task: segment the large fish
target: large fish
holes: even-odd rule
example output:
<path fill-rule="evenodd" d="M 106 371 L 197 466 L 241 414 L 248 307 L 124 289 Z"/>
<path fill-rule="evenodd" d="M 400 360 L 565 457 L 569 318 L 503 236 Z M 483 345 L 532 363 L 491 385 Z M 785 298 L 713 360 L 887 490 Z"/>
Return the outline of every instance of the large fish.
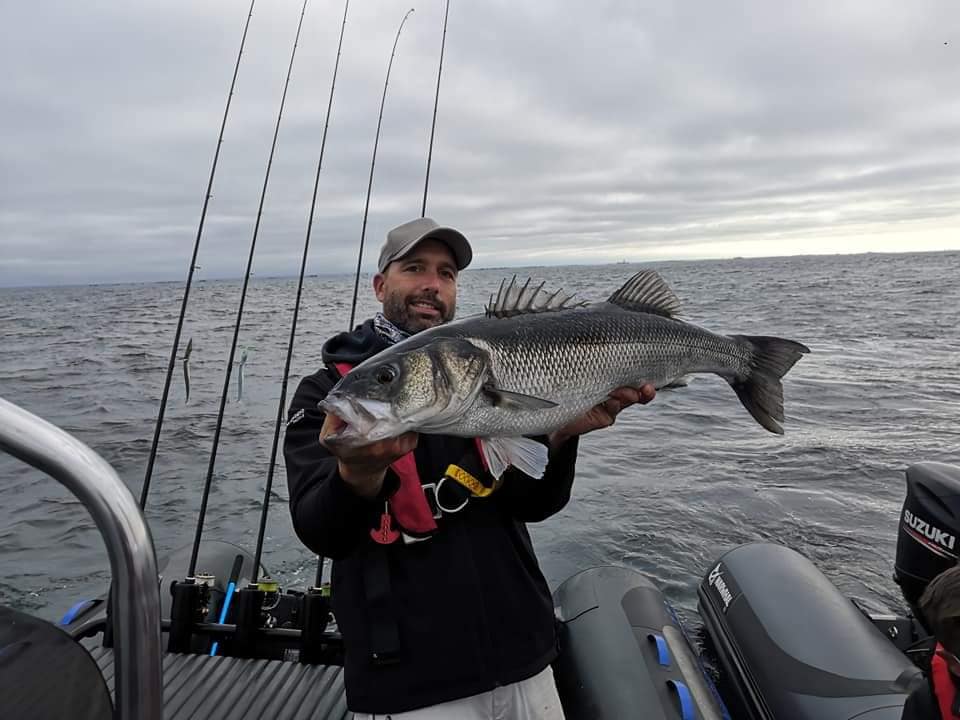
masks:
<path fill-rule="evenodd" d="M 681 304 L 667 284 L 653 271 L 640 271 L 604 302 L 589 305 L 536 286 L 503 283 L 483 314 L 425 330 L 360 363 L 333 388 L 319 406 L 347 422 L 345 427 L 325 439 L 330 445 L 357 446 L 412 431 L 480 438 L 485 458 L 495 477 L 512 464 L 533 477 L 541 477 L 548 458 L 544 444 L 522 437 L 549 434 L 585 413 L 619 387 L 650 383 L 661 389 L 695 373 L 715 373 L 727 380 L 747 410 L 768 431 L 783 434 L 783 392 L 781 379 L 809 348 L 791 340 L 764 336 L 718 335 L 676 318 Z"/>

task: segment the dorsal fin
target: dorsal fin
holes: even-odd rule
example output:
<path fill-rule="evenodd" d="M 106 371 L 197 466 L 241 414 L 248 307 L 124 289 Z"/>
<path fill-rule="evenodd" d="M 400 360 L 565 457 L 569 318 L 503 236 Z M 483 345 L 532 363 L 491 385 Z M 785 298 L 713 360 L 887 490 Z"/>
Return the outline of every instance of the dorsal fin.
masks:
<path fill-rule="evenodd" d="M 651 270 L 642 270 L 634 275 L 618 290 L 607 301 L 628 310 L 656 314 L 671 318 L 679 314 L 681 309 L 681 302 L 659 274 Z"/>
<path fill-rule="evenodd" d="M 491 296 L 485 311 L 487 317 L 505 318 L 523 314 L 548 312 L 584 306 L 587 302 L 575 300 L 575 294 L 564 294 L 560 289 L 552 293 L 543 289 L 545 282 L 532 288 L 530 278 L 520 287 L 517 283 L 517 278 L 515 274 L 508 285 L 505 278 L 501 283 L 498 293 Z"/>

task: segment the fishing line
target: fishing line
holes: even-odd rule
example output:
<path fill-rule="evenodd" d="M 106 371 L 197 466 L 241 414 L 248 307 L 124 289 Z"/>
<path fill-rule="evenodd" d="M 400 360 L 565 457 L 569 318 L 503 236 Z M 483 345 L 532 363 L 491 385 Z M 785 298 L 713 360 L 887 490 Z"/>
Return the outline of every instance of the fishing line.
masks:
<path fill-rule="evenodd" d="M 246 296 L 259 229 L 282 117 L 293 66 L 308 0 L 304 1 L 297 28 L 278 113 L 252 237 L 229 355 L 226 365 L 225 375 L 209 464 L 204 486 L 187 577 L 194 577 L 207 507 L 211 488 L 223 418 L 228 395 L 231 375 Z"/>
<path fill-rule="evenodd" d="M 276 421 L 265 489 L 263 498 L 259 530 L 255 549 L 252 583 L 256 584 L 258 580 L 272 487 L 280 434 L 284 416 L 290 369 L 300 305 L 313 223 L 319 182 L 331 112 L 349 4 L 349 0 L 346 0 L 327 108 L 308 221 L 289 338 Z"/>
<path fill-rule="evenodd" d="M 409 15 L 415 11 L 412 7 L 404 16 L 398 28 L 389 61 L 383 90 L 370 170 L 362 227 L 355 280 L 350 318 L 348 330 L 352 329 L 354 323 L 358 292 L 359 280 L 363 254 L 364 242 L 369 210 L 376 157 L 388 84 L 393 61 L 401 31 Z"/>
<path fill-rule="evenodd" d="M 185 286 L 181 308 L 169 361 L 152 443 L 148 459 L 139 502 L 141 510 L 145 509 L 151 483 L 152 474 L 154 466 L 173 374 L 194 272 L 197 268 L 196 261 L 207 212 L 225 129 L 237 78 L 254 6 L 256 0 L 251 0 L 234 69 L 214 155 Z M 189 345 L 184 357 L 189 359 L 189 352 L 193 345 Z"/>
<path fill-rule="evenodd" d="M 434 104 L 426 170 L 426 172 L 421 217 L 425 217 L 433 147 L 438 105 L 445 43 L 447 27 L 447 22 L 449 10 L 449 0 L 447 0 L 445 10 L 442 38 Z"/>

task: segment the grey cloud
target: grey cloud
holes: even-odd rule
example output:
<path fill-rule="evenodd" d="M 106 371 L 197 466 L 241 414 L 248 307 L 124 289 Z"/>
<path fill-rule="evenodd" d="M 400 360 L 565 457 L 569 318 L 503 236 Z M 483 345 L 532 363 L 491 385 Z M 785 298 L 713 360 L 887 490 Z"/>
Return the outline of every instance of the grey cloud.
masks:
<path fill-rule="evenodd" d="M 958 228 L 960 185 L 960 8 L 946 0 L 773 5 L 753 0 L 730 4 L 484 2 L 452 1 L 428 212 L 471 233 L 480 265 L 607 260 L 611 253 L 662 258 L 695 247 L 701 255 L 741 254 L 737 241 L 761 242 L 773 255 L 807 251 L 809 236 L 864 232 L 880 223 L 910 230 Z M 9 10 L 0 62 L 15 69 L 0 87 L 5 132 L 0 147 L 0 284 L 182 278 L 186 270 L 246 3 L 178 1 L 159 6 L 78 6 L 62 2 Z M 382 83 L 391 43 L 407 3 L 352 2 L 318 197 L 310 272 L 343 272 L 354 266 Z M 258 4 L 252 20 L 199 260 L 205 277 L 235 276 L 243 271 L 300 2 Z M 257 274 L 293 274 L 299 264 L 343 4 L 310 3 L 279 140 L 255 263 Z M 444 1 L 418 6 L 400 40 L 388 95 L 366 242 L 368 269 L 386 228 L 419 213 Z M 912 249 L 890 245 L 878 235 L 876 250 Z"/>

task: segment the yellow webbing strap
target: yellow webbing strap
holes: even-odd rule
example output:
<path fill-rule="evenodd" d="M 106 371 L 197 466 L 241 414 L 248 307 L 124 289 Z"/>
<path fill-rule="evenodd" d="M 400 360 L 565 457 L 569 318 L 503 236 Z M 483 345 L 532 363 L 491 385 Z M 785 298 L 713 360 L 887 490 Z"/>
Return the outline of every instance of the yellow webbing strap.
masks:
<path fill-rule="evenodd" d="M 484 497 L 488 496 L 498 489 L 501 483 L 499 479 L 489 488 L 467 471 L 454 464 L 450 464 L 445 473 L 446 477 L 454 480 L 471 492 L 472 495 L 478 497 Z"/>

